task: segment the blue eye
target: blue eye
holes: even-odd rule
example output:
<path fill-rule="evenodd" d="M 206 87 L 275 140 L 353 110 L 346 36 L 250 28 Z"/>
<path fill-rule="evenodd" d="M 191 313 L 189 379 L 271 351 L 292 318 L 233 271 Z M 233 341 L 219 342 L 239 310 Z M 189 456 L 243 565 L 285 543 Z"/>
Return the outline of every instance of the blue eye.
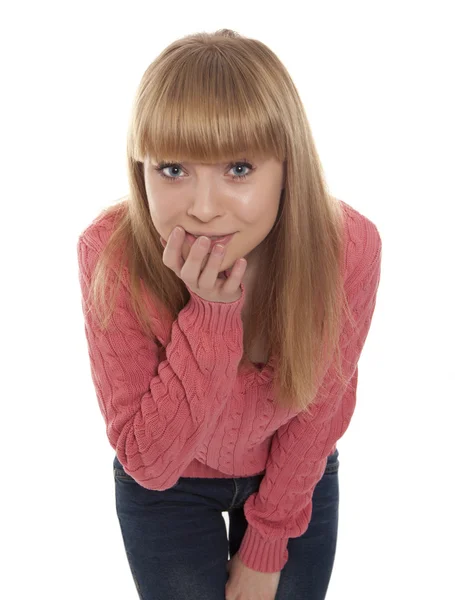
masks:
<path fill-rule="evenodd" d="M 162 162 L 156 167 L 153 168 L 160 173 L 158 174 L 169 182 L 175 182 L 183 177 L 172 177 L 163 173 L 164 169 L 174 167 L 179 170 L 182 170 L 180 165 L 177 163 L 166 162 Z M 244 179 L 250 175 L 255 170 L 250 163 L 246 162 L 237 162 L 229 164 L 229 170 L 239 167 L 244 168 L 245 166 L 251 171 L 243 175 L 239 174 L 230 177 L 234 180 Z"/>

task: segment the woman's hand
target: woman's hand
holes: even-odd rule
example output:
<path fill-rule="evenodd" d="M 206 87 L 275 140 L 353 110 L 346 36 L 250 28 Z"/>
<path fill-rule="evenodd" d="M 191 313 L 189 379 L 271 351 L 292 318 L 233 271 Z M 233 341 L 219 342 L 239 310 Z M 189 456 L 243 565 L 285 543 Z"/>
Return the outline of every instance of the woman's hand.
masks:
<path fill-rule="evenodd" d="M 246 272 L 247 262 L 245 258 L 236 260 L 227 279 L 220 272 L 220 267 L 223 261 L 224 253 L 216 254 L 217 244 L 210 252 L 210 239 L 202 235 L 192 246 L 185 261 L 182 255 L 182 249 L 185 238 L 185 232 L 176 227 L 172 232 L 167 243 L 160 235 L 160 241 L 165 249 L 162 258 L 165 265 L 172 270 L 179 278 L 183 280 L 187 287 L 203 299 L 211 302 L 230 303 L 240 299 L 242 292 L 240 285 Z M 204 248 L 202 244 L 205 239 L 209 246 Z"/>
<path fill-rule="evenodd" d="M 227 562 L 227 569 L 229 574 L 229 578 L 225 588 L 225 596 L 226 600 L 275 600 L 281 574 L 281 571 L 270 573 L 264 573 L 251 569 L 242 563 L 237 553 Z"/>

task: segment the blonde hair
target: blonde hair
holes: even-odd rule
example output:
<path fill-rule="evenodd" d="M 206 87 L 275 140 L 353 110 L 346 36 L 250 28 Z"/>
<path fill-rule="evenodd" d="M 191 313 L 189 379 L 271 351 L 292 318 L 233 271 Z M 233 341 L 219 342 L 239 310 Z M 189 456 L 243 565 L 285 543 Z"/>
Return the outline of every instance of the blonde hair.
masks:
<path fill-rule="evenodd" d="M 115 226 L 106 247 L 101 251 L 92 279 L 90 291 L 102 328 L 106 328 L 112 314 L 122 269 L 117 270 L 117 285 L 108 308 L 105 299 L 106 284 L 111 258 L 121 249 L 129 275 L 132 308 L 145 334 L 156 338 L 140 287 L 141 281 L 161 315 L 174 320 L 191 297 L 185 283 L 162 262 L 163 249 L 150 215 L 144 181 L 144 157 L 151 156 L 182 161 L 219 162 L 236 160 L 239 148 L 258 156 L 274 156 L 285 164 L 285 178 L 276 223 L 262 244 L 256 283 L 251 300 L 251 316 L 244 329 L 244 352 L 238 371 L 251 366 L 247 354 L 258 333 L 265 339 L 268 353 L 278 357 L 273 384 L 275 404 L 282 407 L 302 411 L 308 410 L 334 353 L 337 357 L 337 374 L 344 381 L 340 365 L 340 335 L 345 311 L 349 312 L 343 285 L 342 269 L 344 252 L 343 209 L 341 202 L 329 195 L 320 161 L 301 100 L 288 72 L 273 52 L 260 41 L 244 37 L 224 28 L 214 33 L 198 33 L 186 36 L 170 44 L 145 70 L 134 101 L 127 139 L 128 195 L 104 211 L 106 215 L 115 214 Z"/>

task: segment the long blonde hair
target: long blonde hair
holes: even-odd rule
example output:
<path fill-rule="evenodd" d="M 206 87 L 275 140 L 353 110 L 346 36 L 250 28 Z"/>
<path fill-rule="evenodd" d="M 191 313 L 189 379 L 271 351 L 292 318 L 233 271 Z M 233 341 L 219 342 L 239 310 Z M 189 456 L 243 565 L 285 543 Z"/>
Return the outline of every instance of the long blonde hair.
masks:
<path fill-rule="evenodd" d="M 238 369 L 252 368 L 247 356 L 258 334 L 265 339 L 268 352 L 277 358 L 274 380 L 274 400 L 278 406 L 301 411 L 308 410 L 327 367 L 336 353 L 337 375 L 344 381 L 340 365 L 340 335 L 345 313 L 351 319 L 343 287 L 342 267 L 344 254 L 343 207 L 340 201 L 329 195 L 323 171 L 300 97 L 286 69 L 273 52 L 260 41 L 244 37 L 225 28 L 214 33 L 198 33 L 186 36 L 170 44 L 149 66 L 142 77 L 133 105 L 127 140 L 128 195 L 104 211 L 104 215 L 115 215 L 115 226 L 107 244 L 100 254 L 92 279 L 90 292 L 102 327 L 106 329 L 114 306 L 118 284 L 107 306 L 105 295 L 108 270 L 112 257 L 121 250 L 129 273 L 132 308 L 146 335 L 156 338 L 140 286 L 152 297 L 161 315 L 174 320 L 191 297 L 185 283 L 162 262 L 163 249 L 149 211 L 144 180 L 144 157 L 148 155 L 185 161 L 221 162 L 235 160 L 240 148 L 253 155 L 274 156 L 285 164 L 285 183 L 275 224 L 262 244 L 255 287 L 251 299 L 251 316 L 244 329 L 244 353 Z M 117 269 L 117 285 L 121 277 L 121 269 Z"/>

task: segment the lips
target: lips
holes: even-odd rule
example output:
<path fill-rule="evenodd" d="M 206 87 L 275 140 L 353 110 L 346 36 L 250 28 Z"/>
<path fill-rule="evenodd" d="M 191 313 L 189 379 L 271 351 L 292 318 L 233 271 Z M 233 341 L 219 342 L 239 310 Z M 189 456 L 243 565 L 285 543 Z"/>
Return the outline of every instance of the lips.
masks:
<path fill-rule="evenodd" d="M 203 236 L 207 237 L 211 239 L 217 239 L 225 237 L 232 234 L 209 235 L 205 234 L 193 234 L 189 232 L 186 233 L 188 233 L 194 237 L 197 238 Z"/>
<path fill-rule="evenodd" d="M 219 244 L 226 245 L 230 242 L 235 233 L 234 231 L 234 233 L 224 236 L 213 238 L 206 236 L 204 237 L 209 237 L 210 241 L 211 241 L 210 248 L 211 249 L 213 248 L 215 244 Z M 186 238 L 190 246 L 192 246 L 197 239 L 197 237 L 187 232 L 186 233 Z"/>

